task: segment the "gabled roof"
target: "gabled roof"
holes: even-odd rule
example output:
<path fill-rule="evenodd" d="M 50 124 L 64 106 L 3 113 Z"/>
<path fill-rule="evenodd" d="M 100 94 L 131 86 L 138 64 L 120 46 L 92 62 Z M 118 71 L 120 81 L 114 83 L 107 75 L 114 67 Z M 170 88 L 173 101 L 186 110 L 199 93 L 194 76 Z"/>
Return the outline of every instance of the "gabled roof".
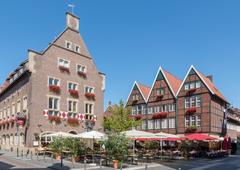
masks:
<path fill-rule="evenodd" d="M 202 81 L 206 86 L 208 89 L 212 94 L 217 96 L 223 100 L 228 103 L 224 96 L 222 94 L 210 80 L 203 74 L 197 70 L 196 69 L 193 65 L 189 68 L 189 69 L 179 89 L 177 93 L 177 95 L 178 95 L 183 85 L 191 70 L 193 69 Z"/>
<path fill-rule="evenodd" d="M 155 83 L 157 80 L 158 75 L 159 75 L 161 72 L 163 76 L 174 97 L 176 98 L 177 95 L 176 95 L 179 88 L 182 82 L 183 81 L 179 79 L 167 71 L 165 70 L 161 67 L 159 67 L 158 71 L 154 80 L 149 94 L 148 97 L 147 101 L 148 101 L 151 93 L 154 87 Z"/>
<path fill-rule="evenodd" d="M 130 92 L 126 101 L 128 102 L 128 101 L 133 90 L 135 86 L 137 87 L 140 92 L 140 93 L 142 96 L 145 102 L 147 102 L 147 98 L 149 94 L 150 90 L 150 87 L 146 86 L 147 85 L 139 84 L 139 83 L 135 81 Z"/>

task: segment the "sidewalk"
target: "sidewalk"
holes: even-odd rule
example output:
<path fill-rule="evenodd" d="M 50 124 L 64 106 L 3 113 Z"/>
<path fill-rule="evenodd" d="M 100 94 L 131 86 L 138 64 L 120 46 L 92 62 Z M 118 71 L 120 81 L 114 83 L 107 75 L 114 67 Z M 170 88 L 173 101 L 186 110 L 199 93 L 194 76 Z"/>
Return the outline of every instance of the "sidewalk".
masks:
<path fill-rule="evenodd" d="M 53 170 L 71 170 L 69 169 L 76 170 L 86 170 L 84 169 L 91 170 L 115 170 L 111 167 L 108 167 L 104 166 L 100 167 L 98 164 L 97 166 L 95 165 L 87 164 L 85 165 L 81 163 L 75 163 L 73 167 L 73 165 L 72 162 L 67 160 L 63 160 L 63 167 L 60 166 L 60 161 L 56 160 L 46 156 L 45 159 L 43 156 L 39 156 L 38 158 L 34 155 L 31 159 L 30 155 L 21 157 L 17 157 L 17 154 L 14 152 L 10 152 L 0 151 L 0 152 L 4 158 L 16 163 L 17 164 L 21 164 L 19 163 L 26 165 L 26 167 L 31 167 L 40 169 Z M 144 170 L 146 165 L 147 165 L 148 169 L 154 168 L 161 169 L 172 170 L 172 168 L 167 167 L 163 165 L 150 163 L 150 164 L 129 165 L 125 168 L 123 169 L 130 170 Z"/>

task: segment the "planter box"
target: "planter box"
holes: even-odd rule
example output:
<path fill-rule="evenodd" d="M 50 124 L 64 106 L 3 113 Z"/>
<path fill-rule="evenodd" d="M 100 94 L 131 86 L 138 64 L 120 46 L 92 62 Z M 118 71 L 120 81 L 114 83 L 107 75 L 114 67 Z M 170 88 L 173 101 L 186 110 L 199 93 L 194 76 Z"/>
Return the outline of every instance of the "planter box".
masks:
<path fill-rule="evenodd" d="M 78 97 L 79 95 L 79 94 L 78 90 L 69 90 L 70 95 L 75 96 L 73 97 Z"/>
<path fill-rule="evenodd" d="M 192 89 L 187 90 L 187 93 L 188 95 L 194 93 L 196 90 L 196 88 Z"/>
<path fill-rule="evenodd" d="M 48 119 L 51 123 L 55 122 L 56 124 L 60 124 L 61 122 L 61 120 L 59 116 L 49 116 Z"/>
<path fill-rule="evenodd" d="M 69 118 L 68 117 L 67 122 L 70 126 L 79 126 L 79 122 L 78 119 L 74 118 Z"/>
<path fill-rule="evenodd" d="M 160 113 L 155 113 L 152 115 L 152 119 L 159 119 L 167 117 L 168 112 L 158 112 Z"/>
<path fill-rule="evenodd" d="M 190 108 L 186 110 L 186 114 L 191 114 L 196 113 L 197 109 L 196 107 L 191 107 L 193 108 Z"/>
<path fill-rule="evenodd" d="M 68 67 L 60 66 L 59 65 L 59 69 L 63 72 L 65 72 L 69 73 L 70 72 Z"/>
<path fill-rule="evenodd" d="M 95 94 L 93 93 L 85 93 L 85 95 L 88 99 L 92 99 L 95 100 Z"/>
<path fill-rule="evenodd" d="M 131 115 L 131 118 L 134 118 L 136 120 L 140 120 L 144 117 L 141 115 Z"/>
<path fill-rule="evenodd" d="M 60 86 L 54 85 L 50 85 L 49 88 L 51 91 L 58 93 L 60 93 L 61 89 L 60 90 Z"/>
<path fill-rule="evenodd" d="M 192 133 L 197 131 L 197 127 L 196 126 L 192 126 L 185 129 L 186 134 L 187 133 Z"/>
<path fill-rule="evenodd" d="M 157 95 L 156 98 L 156 100 L 161 100 L 163 97 L 163 95 Z"/>
<path fill-rule="evenodd" d="M 80 72 L 79 70 L 78 74 L 80 77 L 84 78 L 88 77 L 87 76 L 85 72 Z"/>

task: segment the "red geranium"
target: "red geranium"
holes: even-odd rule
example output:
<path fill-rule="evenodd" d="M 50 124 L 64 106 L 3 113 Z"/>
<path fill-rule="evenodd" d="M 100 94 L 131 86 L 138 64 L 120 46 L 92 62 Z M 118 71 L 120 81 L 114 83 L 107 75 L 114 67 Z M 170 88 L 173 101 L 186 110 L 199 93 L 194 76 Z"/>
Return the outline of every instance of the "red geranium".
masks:
<path fill-rule="evenodd" d="M 93 99 L 94 101 L 95 97 L 95 94 L 93 93 L 85 93 L 85 96 L 89 99 Z"/>
<path fill-rule="evenodd" d="M 60 66 L 59 65 L 59 69 L 64 72 L 68 72 L 69 74 L 69 68 L 68 67 Z"/>
<path fill-rule="evenodd" d="M 74 118 L 68 118 L 67 121 L 69 125 L 74 126 L 78 126 L 79 124 L 79 123 L 78 119 Z"/>
<path fill-rule="evenodd" d="M 54 122 L 58 124 L 61 123 L 61 120 L 59 116 L 49 116 L 48 119 L 50 122 Z"/>
<path fill-rule="evenodd" d="M 152 119 L 156 119 L 165 118 L 167 116 L 168 112 L 158 112 L 160 113 L 155 113 L 152 115 Z"/>
<path fill-rule="evenodd" d="M 70 90 L 69 91 L 69 92 L 72 96 L 77 97 L 78 97 L 79 93 L 78 90 L 74 90 L 72 89 Z"/>
<path fill-rule="evenodd" d="M 58 93 L 59 93 L 61 89 L 60 90 L 60 86 L 56 85 L 50 85 L 49 88 L 50 90 L 55 92 Z"/>
<path fill-rule="evenodd" d="M 81 77 L 86 78 L 87 76 L 85 72 L 79 71 L 78 70 L 78 75 Z"/>
<path fill-rule="evenodd" d="M 186 113 L 191 114 L 196 112 L 197 110 L 197 108 L 195 107 L 193 107 L 188 109 L 187 108 Z"/>

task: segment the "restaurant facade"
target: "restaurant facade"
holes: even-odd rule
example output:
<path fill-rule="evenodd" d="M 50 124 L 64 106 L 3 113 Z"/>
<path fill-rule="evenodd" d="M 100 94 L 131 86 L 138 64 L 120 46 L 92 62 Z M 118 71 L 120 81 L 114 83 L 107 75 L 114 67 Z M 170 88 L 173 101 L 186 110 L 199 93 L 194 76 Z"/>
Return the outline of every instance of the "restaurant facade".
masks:
<path fill-rule="evenodd" d="M 193 66 L 191 66 L 188 71 L 184 79 L 182 80 L 160 67 L 151 87 L 145 86 L 135 81 L 128 97 L 126 106 L 132 108 L 132 116 L 136 119 L 142 119 L 142 125 L 139 129 L 152 132 L 160 132 L 160 131 L 168 133 L 183 135 L 191 133 L 199 133 L 212 135 L 216 137 L 224 136 L 228 135 L 236 139 L 237 135 L 234 135 L 229 129 L 229 119 L 230 114 L 228 114 L 230 104 L 219 90 L 218 90 L 213 82 L 213 76 L 206 76 L 199 71 Z M 233 123 L 239 128 L 240 119 L 240 115 L 235 114 L 237 120 Z M 239 130 L 235 129 L 236 134 Z"/>
<path fill-rule="evenodd" d="M 36 141 L 40 141 L 42 135 L 58 131 L 62 131 L 76 134 L 84 131 L 88 129 L 100 130 L 104 108 L 103 104 L 105 87 L 105 74 L 99 72 L 79 32 L 79 18 L 71 13 L 66 13 L 66 28 L 60 35 L 51 42 L 47 48 L 41 52 L 33 50 L 28 50 L 28 55 L 27 60 L 20 64 L 18 68 L 11 73 L 0 88 L 0 142 L 2 148 L 32 147 Z"/>

